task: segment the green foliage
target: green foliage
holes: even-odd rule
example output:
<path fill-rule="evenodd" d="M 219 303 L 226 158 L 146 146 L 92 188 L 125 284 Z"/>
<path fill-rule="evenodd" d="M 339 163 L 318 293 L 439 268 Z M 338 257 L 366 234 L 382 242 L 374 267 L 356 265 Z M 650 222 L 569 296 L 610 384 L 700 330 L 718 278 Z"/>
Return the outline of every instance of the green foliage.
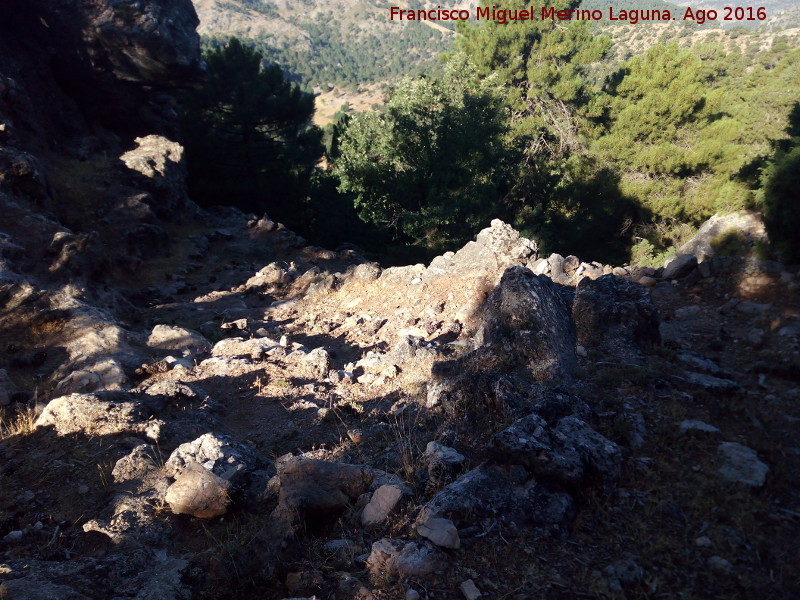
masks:
<path fill-rule="evenodd" d="M 591 156 L 588 151 L 596 121 L 602 117 L 607 101 L 592 70 L 610 48 L 610 38 L 595 35 L 587 21 L 564 22 L 538 19 L 503 25 L 490 22 L 461 26 L 458 45 L 475 63 L 482 74 L 494 73 L 504 85 L 510 116 L 510 143 L 521 158 L 515 166 L 514 185 L 496 212 L 527 234 L 539 238 L 546 250 L 580 252 L 601 260 L 623 260 L 630 240 L 629 223 L 640 217 L 638 208 L 619 188 L 619 178 L 603 161 Z M 530 4 L 522 0 L 510 0 L 500 3 L 483 3 L 513 10 L 525 8 Z M 568 0 L 550 0 L 544 4 L 557 10 L 574 8 L 577 4 Z"/>
<path fill-rule="evenodd" d="M 305 43 L 283 43 L 273 35 L 261 34 L 248 41 L 270 62 L 281 66 L 288 78 L 309 90 L 316 86 L 325 89 L 330 85 L 342 88 L 356 88 L 360 85 L 393 80 L 422 73 L 434 73 L 439 71 L 438 54 L 452 46 L 453 34 L 435 30 L 418 21 L 392 25 L 388 30 L 383 27 L 365 28 L 361 22 L 349 22 L 337 13 L 322 13 L 314 20 L 292 20 L 291 24 L 307 35 Z M 224 40 L 213 37 L 203 37 L 203 47 L 213 49 L 225 44 Z"/>
<path fill-rule="evenodd" d="M 746 246 L 746 239 L 740 230 L 732 228 L 724 231 L 715 237 L 709 242 L 714 251 L 714 256 L 734 256 L 743 254 Z"/>
<path fill-rule="evenodd" d="M 662 221 L 695 225 L 714 214 L 734 211 L 752 205 L 759 171 L 763 167 L 775 140 L 785 137 L 786 112 L 800 87 L 800 62 L 796 51 L 778 50 L 767 52 L 775 66 L 769 71 L 758 65 L 748 68 L 746 57 L 738 52 L 727 52 L 715 44 L 698 45 L 688 50 L 672 44 L 652 46 L 644 55 L 629 59 L 609 80 L 604 118 L 591 146 L 592 152 L 610 162 L 614 171 L 621 174 L 620 187 L 623 193 L 650 211 L 654 223 Z M 650 228 L 647 237 L 654 250 L 637 244 L 636 261 L 648 254 L 656 261 L 661 252 L 674 244 L 675 234 L 659 235 L 656 228 Z"/>
<path fill-rule="evenodd" d="M 310 177 L 322 152 L 321 132 L 308 124 L 314 110 L 314 97 L 300 91 L 298 87 L 285 81 L 279 67 L 262 67 L 262 55 L 233 38 L 227 45 L 207 52 L 204 57 L 208 66 L 207 81 L 203 87 L 186 98 L 183 126 L 189 173 L 190 192 L 193 199 L 203 205 L 226 204 L 257 212 L 269 211 L 275 217 L 292 222 L 295 204 L 307 196 Z"/>
<path fill-rule="evenodd" d="M 505 179 L 507 118 L 495 77 L 482 78 L 462 55 L 454 55 L 447 64 L 442 79 L 419 78 L 403 80 L 392 92 L 383 111 L 364 113 L 353 117 L 340 143 L 333 171 L 341 180 L 340 191 L 354 194 L 356 208 L 364 221 L 392 229 L 429 248 L 437 248 L 447 244 L 460 244 L 471 238 L 488 220 Z"/>
<path fill-rule="evenodd" d="M 792 264 L 800 264 L 800 191 L 800 142 L 786 153 L 779 151 L 774 162 L 765 169 L 762 176 L 761 204 L 765 219 L 765 223 L 771 242 L 783 260 Z"/>
<path fill-rule="evenodd" d="M 594 114 L 593 99 L 599 91 L 590 84 L 589 67 L 604 56 L 612 43 L 607 37 L 594 35 L 586 21 L 563 22 L 537 19 L 502 26 L 492 21 L 460 26 L 461 37 L 457 41 L 458 47 L 466 53 L 484 76 L 494 72 L 507 88 L 509 104 L 512 112 L 512 125 L 515 138 L 525 149 L 527 159 L 540 163 L 559 159 L 582 150 L 581 135 L 586 127 L 586 119 Z M 496 5 L 505 9 L 526 9 L 530 4 L 525 0 L 508 0 L 504 2 L 483 2 L 487 6 Z M 548 0 L 542 4 L 557 10 L 575 8 L 578 3 L 570 0 Z"/>

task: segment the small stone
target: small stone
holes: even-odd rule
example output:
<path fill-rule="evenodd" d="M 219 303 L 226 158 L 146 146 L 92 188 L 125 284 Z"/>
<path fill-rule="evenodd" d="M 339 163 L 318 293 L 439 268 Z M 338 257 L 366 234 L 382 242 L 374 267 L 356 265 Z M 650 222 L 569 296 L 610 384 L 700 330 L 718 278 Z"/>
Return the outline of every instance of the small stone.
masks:
<path fill-rule="evenodd" d="M 421 597 L 419 593 L 415 590 L 411 588 L 409 589 L 408 589 L 405 595 L 405 600 L 420 600 Z"/>
<path fill-rule="evenodd" d="M 713 556 L 708 559 L 707 563 L 710 570 L 721 575 L 731 575 L 734 571 L 734 566 L 727 560 L 718 556 Z"/>
<path fill-rule="evenodd" d="M 576 355 L 582 358 L 586 358 L 588 355 L 588 353 L 585 347 L 579 344 L 576 348 Z"/>
<path fill-rule="evenodd" d="M 176 480 L 167 490 L 165 498 L 174 514 L 187 514 L 201 519 L 211 518 L 225 514 L 231 498 L 228 493 L 230 483 L 216 475 L 196 462 L 190 462 Z"/>
<path fill-rule="evenodd" d="M 359 429 L 351 429 L 346 432 L 351 441 L 356 444 L 360 444 L 366 439 L 363 431 Z"/>
<path fill-rule="evenodd" d="M 719 429 L 711 425 L 699 420 L 691 419 L 682 421 L 680 425 L 680 432 L 685 433 L 691 431 L 697 431 L 709 433 L 720 433 Z"/>
<path fill-rule="evenodd" d="M 655 278 L 648 276 L 643 276 L 638 279 L 637 283 L 645 287 L 650 288 L 655 286 L 657 282 Z"/>
<path fill-rule="evenodd" d="M 366 527 L 377 525 L 384 522 L 388 517 L 397 507 L 402 497 L 402 491 L 398 485 L 382 485 L 374 492 L 370 501 L 364 509 L 361 518 L 362 524 Z"/>
<path fill-rule="evenodd" d="M 702 536 L 695 539 L 695 545 L 698 547 L 707 547 L 712 545 L 712 542 L 710 538 L 706 536 Z"/>
<path fill-rule="evenodd" d="M 3 537 L 3 540 L 8 543 L 13 543 L 21 540 L 24 536 L 24 532 L 20 530 L 13 530 Z"/>
<path fill-rule="evenodd" d="M 766 464 L 759 460 L 756 452 L 750 448 L 734 442 L 723 442 L 718 449 L 723 458 L 723 463 L 718 472 L 728 481 L 741 483 L 750 487 L 760 487 L 764 485 L 769 468 Z"/>
<path fill-rule="evenodd" d="M 678 279 L 686 276 L 697 266 L 698 262 L 696 257 L 691 254 L 682 254 L 684 255 L 677 256 L 667 262 L 662 275 L 665 280 Z"/>
<path fill-rule="evenodd" d="M 443 518 L 433 517 L 429 517 L 425 522 L 417 526 L 417 533 L 426 538 L 438 546 L 447 548 L 456 549 L 460 548 L 460 540 L 457 529 L 452 521 Z"/>
<path fill-rule="evenodd" d="M 478 589 L 472 579 L 468 579 L 460 584 L 459 588 L 467 600 L 476 600 L 482 596 L 481 592 Z"/>
<path fill-rule="evenodd" d="M 78 486 L 78 493 L 84 495 L 88 493 L 89 492 L 89 488 L 86 484 L 82 484 Z"/>

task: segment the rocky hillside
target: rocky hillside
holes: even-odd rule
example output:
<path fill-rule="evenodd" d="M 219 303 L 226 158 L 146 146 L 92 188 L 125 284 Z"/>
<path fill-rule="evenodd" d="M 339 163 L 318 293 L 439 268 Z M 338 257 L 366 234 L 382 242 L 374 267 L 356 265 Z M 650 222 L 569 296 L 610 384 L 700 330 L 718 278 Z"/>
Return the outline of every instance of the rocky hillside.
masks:
<path fill-rule="evenodd" d="M 65 0 L 52 9 L 18 3 L 0 22 L 0 325 L 0 597 L 19 599 L 353 598 L 797 598 L 800 420 L 800 307 L 797 268 L 724 254 L 719 240 L 735 228 L 753 230 L 751 217 L 714 221 L 663 270 L 604 265 L 566 255 L 540 256 L 538 245 L 497 220 L 463 248 L 425 264 L 383 269 L 351 247 L 333 251 L 311 246 L 276 222 L 231 210 L 201 211 L 183 194 L 182 150 L 175 136 L 173 90 L 202 76 L 190 2 L 142 2 L 142 14 L 106 0 Z"/>

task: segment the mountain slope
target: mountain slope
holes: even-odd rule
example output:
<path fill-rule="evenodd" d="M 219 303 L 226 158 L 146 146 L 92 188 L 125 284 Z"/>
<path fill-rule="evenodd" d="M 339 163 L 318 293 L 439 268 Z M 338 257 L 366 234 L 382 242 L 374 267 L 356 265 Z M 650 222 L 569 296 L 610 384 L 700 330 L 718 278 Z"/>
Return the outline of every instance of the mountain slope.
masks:
<path fill-rule="evenodd" d="M 382 0 L 307 0 L 300 2 L 288 2 L 284 0 L 194 0 L 201 23 L 199 30 L 206 44 L 213 44 L 234 35 L 251 40 L 264 54 L 267 59 L 280 65 L 292 79 L 309 87 L 344 86 L 353 88 L 360 84 L 374 83 L 435 67 L 438 54 L 452 46 L 453 33 L 445 28 L 419 22 L 389 21 L 389 2 Z M 438 5 L 466 5 L 467 2 L 451 0 Z"/>

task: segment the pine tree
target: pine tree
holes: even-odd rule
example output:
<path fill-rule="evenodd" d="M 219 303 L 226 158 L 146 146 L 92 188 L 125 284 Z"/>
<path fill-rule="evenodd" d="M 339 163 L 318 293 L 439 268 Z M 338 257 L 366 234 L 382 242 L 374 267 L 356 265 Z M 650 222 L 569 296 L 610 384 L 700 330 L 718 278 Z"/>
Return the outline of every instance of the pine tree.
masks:
<path fill-rule="evenodd" d="M 187 98 L 183 121 L 184 137 L 187 153 L 191 197 L 203 205 L 226 204 L 257 212 L 267 211 L 282 219 L 291 218 L 297 202 L 304 198 L 309 178 L 322 153 L 321 132 L 308 124 L 314 111 L 314 98 L 286 80 L 278 66 L 262 67 L 263 56 L 234 38 L 225 46 L 206 52 L 207 80 L 203 88 Z"/>

